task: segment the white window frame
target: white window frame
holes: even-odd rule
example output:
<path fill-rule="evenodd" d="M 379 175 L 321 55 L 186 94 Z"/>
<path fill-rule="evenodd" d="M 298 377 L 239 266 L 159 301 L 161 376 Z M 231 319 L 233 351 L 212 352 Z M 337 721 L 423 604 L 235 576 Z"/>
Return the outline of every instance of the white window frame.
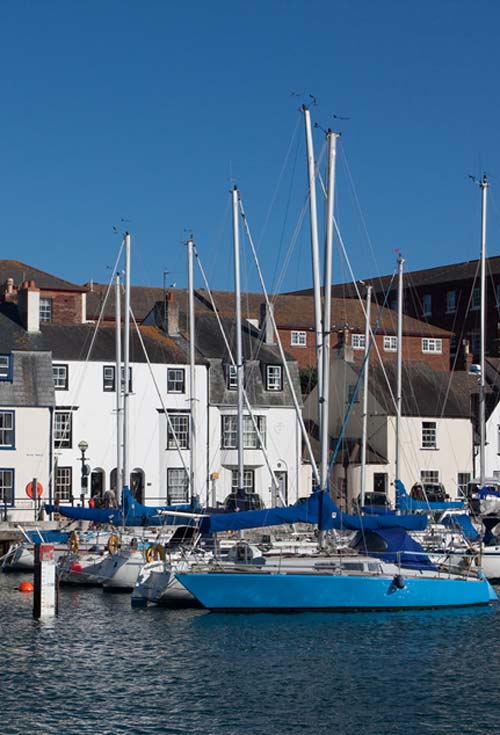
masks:
<path fill-rule="evenodd" d="M 115 366 L 109 365 L 105 365 L 103 368 L 103 392 L 115 392 L 116 383 L 115 378 Z"/>
<path fill-rule="evenodd" d="M 366 341 L 365 338 L 365 334 L 353 333 L 351 337 L 351 345 L 353 350 L 365 350 Z"/>
<path fill-rule="evenodd" d="M 12 506 L 14 505 L 14 484 L 15 472 L 14 468 L 0 468 L 0 504 Z"/>
<path fill-rule="evenodd" d="M 15 412 L 13 411 L 0 410 L 0 448 L 7 449 L 11 449 L 15 448 Z"/>
<path fill-rule="evenodd" d="M 222 416 L 222 430 L 221 434 L 222 442 L 222 449 L 238 449 L 238 443 L 237 414 L 226 414 Z M 252 417 L 248 415 L 243 415 L 243 445 L 244 449 L 261 449 L 258 436 L 253 424 Z M 262 441 L 263 447 L 266 448 L 266 416 L 260 415 L 254 416 Z"/>
<path fill-rule="evenodd" d="M 451 290 L 447 292 L 446 311 L 446 313 L 455 313 L 457 305 L 457 294 L 456 290 Z"/>
<path fill-rule="evenodd" d="M 53 364 L 54 388 L 56 390 L 68 390 L 69 386 L 69 370 L 67 364 Z"/>
<path fill-rule="evenodd" d="M 271 391 L 278 392 L 283 390 L 283 370 L 282 365 L 266 365 L 266 390 Z"/>
<path fill-rule="evenodd" d="M 462 498 L 467 498 L 467 490 L 469 483 L 471 480 L 471 472 L 457 472 L 457 497 Z"/>
<path fill-rule="evenodd" d="M 291 331 L 291 338 L 290 345 L 296 347 L 307 347 L 307 331 Z"/>
<path fill-rule="evenodd" d="M 184 368 L 167 368 L 167 393 L 174 393 L 181 394 L 185 393 L 185 372 Z"/>
<path fill-rule="evenodd" d="M 428 483 L 429 484 L 436 483 L 440 483 L 440 474 L 439 470 L 430 469 L 420 470 L 420 480 L 422 484 Z"/>
<path fill-rule="evenodd" d="M 39 303 L 39 318 L 41 323 L 50 323 L 53 318 L 53 298 L 41 297 Z"/>
<path fill-rule="evenodd" d="M 57 449 L 68 448 L 72 448 L 72 436 L 73 432 L 72 419 L 72 411 L 62 411 L 56 410 L 54 414 L 54 445 Z"/>
<path fill-rule="evenodd" d="M 0 381 L 7 381 L 11 380 L 11 355 L 0 355 Z"/>
<path fill-rule="evenodd" d="M 422 421 L 421 428 L 421 450 L 434 450 L 438 449 L 437 436 L 437 421 Z"/>
<path fill-rule="evenodd" d="M 471 296 L 471 310 L 478 310 L 480 309 L 481 301 L 481 293 L 480 288 L 473 288 Z"/>
<path fill-rule="evenodd" d="M 226 374 L 227 388 L 229 390 L 237 390 L 237 382 L 238 384 L 237 375 L 237 366 L 232 364 L 227 364 L 227 370 Z"/>
<path fill-rule="evenodd" d="M 184 468 L 167 468 L 167 504 L 180 503 L 188 502 L 189 492 L 189 479 L 188 474 Z"/>
<path fill-rule="evenodd" d="M 424 316 L 428 316 L 432 315 L 432 294 L 424 294 L 422 298 L 422 315 Z"/>
<path fill-rule="evenodd" d="M 174 431 L 180 448 L 183 449 L 189 449 L 190 441 L 190 417 L 189 413 L 181 413 L 169 412 L 170 423 L 168 423 L 167 440 L 167 449 L 177 449 L 177 445 L 174 436 Z M 172 428 L 171 430 L 170 422 L 171 422 Z"/>
<path fill-rule="evenodd" d="M 398 339 L 397 336 L 391 335 L 385 335 L 383 341 L 383 348 L 385 352 L 396 352 L 398 347 L 397 343 Z"/>
<path fill-rule="evenodd" d="M 442 354 L 442 338 L 422 338 L 422 353 L 427 354 Z"/>
<path fill-rule="evenodd" d="M 73 495 L 72 470 L 72 466 L 57 466 L 55 477 L 55 496 L 60 501 L 71 501 Z"/>
<path fill-rule="evenodd" d="M 243 472 L 243 489 L 245 493 L 255 493 L 255 471 L 252 469 L 247 469 L 245 468 Z M 231 490 L 232 494 L 236 494 L 239 490 L 238 485 L 238 471 L 237 469 L 231 470 L 232 474 L 231 479 Z"/>

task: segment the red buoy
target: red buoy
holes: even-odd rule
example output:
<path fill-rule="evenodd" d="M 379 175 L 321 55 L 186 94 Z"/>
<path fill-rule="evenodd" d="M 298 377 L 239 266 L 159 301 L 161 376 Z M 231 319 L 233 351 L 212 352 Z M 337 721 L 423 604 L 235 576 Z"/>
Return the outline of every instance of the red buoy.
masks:
<path fill-rule="evenodd" d="M 30 593 L 34 591 L 34 584 L 28 581 L 23 581 L 19 586 L 19 591 L 23 592 L 24 593 Z"/>

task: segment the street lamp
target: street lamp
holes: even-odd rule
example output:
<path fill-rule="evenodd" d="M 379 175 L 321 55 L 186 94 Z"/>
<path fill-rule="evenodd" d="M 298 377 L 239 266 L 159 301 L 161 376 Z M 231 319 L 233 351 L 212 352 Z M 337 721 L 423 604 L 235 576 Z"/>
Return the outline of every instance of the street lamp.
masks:
<path fill-rule="evenodd" d="M 78 447 L 81 453 L 81 457 L 79 458 L 81 462 L 81 493 L 80 498 L 81 502 L 81 506 L 84 507 L 85 500 L 85 496 L 88 486 L 88 476 L 90 471 L 90 467 L 86 463 L 86 458 L 85 453 L 88 448 L 88 443 L 83 440 L 79 442 Z"/>

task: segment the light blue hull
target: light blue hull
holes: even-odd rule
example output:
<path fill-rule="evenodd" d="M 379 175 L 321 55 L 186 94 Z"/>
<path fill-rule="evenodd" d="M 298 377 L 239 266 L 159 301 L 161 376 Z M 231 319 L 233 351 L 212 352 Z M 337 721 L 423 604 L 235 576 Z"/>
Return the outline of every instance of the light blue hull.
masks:
<path fill-rule="evenodd" d="M 314 610 L 321 611 L 392 610 L 486 605 L 498 599 L 497 595 L 486 579 L 461 579 L 449 578 L 366 576 L 290 574 L 212 573 L 176 574 L 178 580 L 194 595 L 204 607 L 211 610 L 258 611 L 286 611 Z"/>

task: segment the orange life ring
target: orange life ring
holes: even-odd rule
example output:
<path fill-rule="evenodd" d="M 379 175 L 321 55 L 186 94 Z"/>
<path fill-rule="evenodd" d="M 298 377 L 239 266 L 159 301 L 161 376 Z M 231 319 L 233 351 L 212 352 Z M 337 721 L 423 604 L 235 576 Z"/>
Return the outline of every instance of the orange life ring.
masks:
<path fill-rule="evenodd" d="M 25 491 L 27 495 L 30 499 L 33 499 L 33 482 L 31 481 L 25 486 Z M 37 481 L 36 485 L 37 497 L 39 498 L 42 496 L 43 492 L 43 487 L 41 483 Z"/>

